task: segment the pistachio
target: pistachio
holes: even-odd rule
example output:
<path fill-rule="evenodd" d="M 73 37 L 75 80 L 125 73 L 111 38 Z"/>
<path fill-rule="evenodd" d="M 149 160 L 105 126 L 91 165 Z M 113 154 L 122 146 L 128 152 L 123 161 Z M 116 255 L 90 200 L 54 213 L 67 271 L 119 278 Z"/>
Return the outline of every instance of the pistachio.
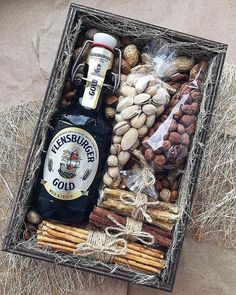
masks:
<path fill-rule="evenodd" d="M 141 128 L 144 124 L 146 120 L 146 116 L 147 118 L 146 114 L 142 113 L 141 113 L 139 114 L 138 114 L 134 117 L 132 118 L 130 122 L 132 127 L 136 128 L 137 129 Z"/>
<path fill-rule="evenodd" d="M 130 153 L 126 151 L 121 151 L 118 155 L 118 161 L 120 165 L 125 165 L 128 161 L 130 157 Z"/>
<path fill-rule="evenodd" d="M 155 113 L 154 115 L 150 115 L 146 117 L 146 120 L 145 125 L 149 128 L 151 128 L 153 125 L 155 121 L 156 117 Z"/>
<path fill-rule="evenodd" d="M 121 149 L 121 145 L 119 144 L 112 144 L 110 148 L 110 153 L 114 155 L 116 155 L 120 153 Z"/>
<path fill-rule="evenodd" d="M 146 75 L 148 76 L 142 76 L 136 79 L 134 83 L 134 85 L 136 89 L 137 93 L 141 93 L 144 92 L 144 91 L 147 87 L 148 83 L 151 79 L 153 77 L 150 75 Z"/>
<path fill-rule="evenodd" d="M 118 177 L 115 178 L 113 183 L 112 186 L 114 188 L 118 188 L 121 182 L 121 177 L 119 174 Z"/>
<path fill-rule="evenodd" d="M 146 53 L 142 53 L 141 55 L 141 59 L 142 63 L 147 64 L 152 64 L 152 59 L 150 55 Z"/>
<path fill-rule="evenodd" d="M 146 88 L 145 93 L 150 94 L 148 95 L 153 96 L 157 93 L 157 89 L 158 85 L 152 85 L 154 86 L 150 86 Z"/>
<path fill-rule="evenodd" d="M 117 143 L 119 144 L 120 142 L 121 144 L 122 136 L 114 135 L 113 138 L 113 142 L 114 144 Z"/>
<path fill-rule="evenodd" d="M 119 177 L 120 173 L 119 168 L 117 167 L 109 167 L 108 169 L 108 173 L 111 178 L 115 178 Z"/>
<path fill-rule="evenodd" d="M 165 107 L 164 106 L 160 106 L 156 108 L 156 114 L 155 112 L 156 117 L 158 117 L 165 111 Z"/>
<path fill-rule="evenodd" d="M 144 113 L 148 115 L 152 115 L 156 113 L 156 107 L 154 105 L 150 104 L 147 104 L 143 106 L 142 109 Z"/>
<path fill-rule="evenodd" d="M 136 95 L 133 100 L 134 102 L 134 104 L 138 105 L 142 105 L 147 103 L 149 101 L 150 97 L 150 95 L 145 93 L 141 93 L 141 94 Z"/>
<path fill-rule="evenodd" d="M 153 67 L 152 65 L 138 65 L 136 66 L 131 69 L 131 73 L 142 74 L 148 74 L 152 71 Z"/>
<path fill-rule="evenodd" d="M 110 186 L 112 185 L 113 181 L 109 174 L 107 173 L 105 173 L 103 177 L 103 181 L 105 185 Z"/>
<path fill-rule="evenodd" d="M 145 125 L 144 125 L 136 131 L 138 131 L 138 137 L 140 138 L 144 137 L 147 133 L 148 131 L 148 127 Z"/>
<path fill-rule="evenodd" d="M 136 129 L 132 127 L 131 127 L 124 135 L 121 142 L 121 146 L 122 150 L 126 151 L 127 150 L 131 148 L 135 143 L 138 137 L 138 133 L 137 129 Z"/>
<path fill-rule="evenodd" d="M 130 127 L 130 123 L 126 121 L 123 121 L 119 122 L 115 125 L 113 129 L 115 134 L 120 136 L 121 135 L 125 134 L 128 130 Z"/>
<path fill-rule="evenodd" d="M 139 74 L 129 74 L 127 77 L 126 82 L 128 86 L 133 86 L 135 85 L 135 81 L 140 77 L 143 75 Z"/>
<path fill-rule="evenodd" d="M 118 104 L 116 108 L 117 113 L 118 112 L 121 112 L 128 107 L 132 105 L 133 105 L 133 97 L 126 97 L 122 99 Z"/>
<path fill-rule="evenodd" d="M 136 46 L 137 45 L 131 44 L 125 47 L 123 52 L 124 58 L 127 61 L 131 68 L 137 65 L 139 58 L 139 52 Z"/>
<path fill-rule="evenodd" d="M 122 121 L 121 115 L 120 114 L 116 114 L 115 117 L 115 121 L 118 122 Z"/>
<path fill-rule="evenodd" d="M 130 119 L 134 117 L 135 115 L 139 113 L 140 109 L 140 106 L 136 105 L 131 105 L 133 106 L 130 106 L 125 109 L 121 112 L 121 118 L 124 120 Z"/>
<path fill-rule="evenodd" d="M 126 75 L 122 73 L 121 72 L 120 79 L 121 82 L 126 82 L 127 76 L 128 75 Z"/>
<path fill-rule="evenodd" d="M 130 149 L 133 150 L 134 150 L 138 147 L 140 142 L 138 138 L 136 141 Z"/>
<path fill-rule="evenodd" d="M 107 162 L 108 166 L 115 167 L 118 165 L 118 160 L 117 156 L 113 155 L 111 155 L 107 158 Z"/>
<path fill-rule="evenodd" d="M 168 92 L 165 88 L 159 88 L 156 93 L 152 98 L 153 105 L 154 103 L 156 106 L 165 105 L 169 102 L 170 96 Z"/>
<path fill-rule="evenodd" d="M 127 86 L 129 85 L 123 85 L 125 86 L 121 86 L 120 90 L 120 94 L 125 97 L 129 96 L 133 97 L 136 96 L 137 93 L 135 88 L 133 87 Z"/>

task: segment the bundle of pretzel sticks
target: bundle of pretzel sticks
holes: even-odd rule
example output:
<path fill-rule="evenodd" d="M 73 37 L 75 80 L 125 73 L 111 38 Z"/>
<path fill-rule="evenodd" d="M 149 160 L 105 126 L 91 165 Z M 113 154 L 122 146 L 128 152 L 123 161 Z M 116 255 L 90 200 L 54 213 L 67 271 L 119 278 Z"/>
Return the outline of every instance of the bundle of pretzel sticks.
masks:
<path fill-rule="evenodd" d="M 89 230 L 75 227 L 58 224 L 48 221 L 43 221 L 39 227 L 37 234 L 37 242 L 40 247 L 48 248 L 56 251 L 68 253 L 80 256 L 84 256 L 83 251 L 78 250 L 81 245 L 87 243 L 89 232 Z M 149 273 L 160 274 L 161 270 L 165 267 L 164 260 L 164 252 L 158 249 L 154 249 L 145 245 L 134 243 L 128 242 L 125 255 L 116 255 L 112 256 L 110 263 L 121 265 L 147 272 Z M 118 248 L 121 246 L 118 242 Z"/>

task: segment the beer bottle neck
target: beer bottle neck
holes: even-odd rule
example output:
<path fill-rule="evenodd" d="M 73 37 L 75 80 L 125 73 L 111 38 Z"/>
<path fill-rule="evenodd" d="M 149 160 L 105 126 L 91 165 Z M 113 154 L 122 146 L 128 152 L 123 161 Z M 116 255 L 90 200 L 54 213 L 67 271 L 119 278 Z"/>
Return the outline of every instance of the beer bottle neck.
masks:
<path fill-rule="evenodd" d="M 113 52 L 106 48 L 100 46 L 96 46 L 90 49 L 87 61 L 88 68 L 85 87 L 83 95 L 80 101 L 81 106 L 87 109 L 94 110 L 98 110 L 101 103 L 101 99 L 103 89 L 103 85 L 108 71 L 111 70 L 113 62 L 114 56 Z"/>

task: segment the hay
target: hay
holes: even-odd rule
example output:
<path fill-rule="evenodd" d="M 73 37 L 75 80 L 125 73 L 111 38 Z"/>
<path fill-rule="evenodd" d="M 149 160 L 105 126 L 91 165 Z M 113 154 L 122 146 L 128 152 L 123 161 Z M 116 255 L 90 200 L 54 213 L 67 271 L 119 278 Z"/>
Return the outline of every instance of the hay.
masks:
<path fill-rule="evenodd" d="M 216 101 L 208 137 L 209 138 L 204 149 L 204 154 L 196 191 L 194 197 L 192 215 L 191 221 L 188 228 L 188 235 L 198 240 L 211 240 L 218 244 L 227 248 L 232 248 L 236 249 L 236 128 L 236 118 L 235 114 L 236 106 L 236 67 L 232 65 L 226 65 L 223 72 L 218 95 Z"/>

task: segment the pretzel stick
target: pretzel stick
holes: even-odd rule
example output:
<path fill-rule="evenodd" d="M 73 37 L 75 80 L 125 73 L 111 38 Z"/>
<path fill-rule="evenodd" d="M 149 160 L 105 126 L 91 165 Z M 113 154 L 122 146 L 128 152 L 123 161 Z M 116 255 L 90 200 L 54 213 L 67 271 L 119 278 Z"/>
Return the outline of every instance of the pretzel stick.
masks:
<path fill-rule="evenodd" d="M 41 229 L 45 227 L 44 226 L 48 227 L 47 232 L 54 236 L 56 236 L 72 242 L 78 243 L 82 242 L 82 239 L 86 243 L 87 239 L 88 230 L 77 228 L 74 227 L 71 231 L 71 227 L 57 224 L 45 221 L 43 221 L 41 228 Z M 128 251 L 129 249 L 149 255 L 153 257 L 160 258 L 162 259 L 164 257 L 164 253 L 161 251 L 157 249 L 153 249 L 145 246 L 139 246 L 138 244 L 132 243 L 128 243 Z M 81 239 L 81 241 L 77 239 Z M 75 237 L 77 238 L 76 240 Z"/>
<path fill-rule="evenodd" d="M 141 264 L 134 261 L 119 257 L 115 257 L 117 258 L 113 259 L 113 262 L 119 264 L 126 266 L 130 266 L 135 268 L 141 270 L 147 271 L 153 273 L 160 274 L 160 270 L 156 268 L 146 265 Z M 49 247 L 51 248 L 59 251 L 73 253 L 74 251 L 74 249 L 69 247 L 64 246 L 42 241 L 38 241 L 38 245 L 45 247 Z"/>

